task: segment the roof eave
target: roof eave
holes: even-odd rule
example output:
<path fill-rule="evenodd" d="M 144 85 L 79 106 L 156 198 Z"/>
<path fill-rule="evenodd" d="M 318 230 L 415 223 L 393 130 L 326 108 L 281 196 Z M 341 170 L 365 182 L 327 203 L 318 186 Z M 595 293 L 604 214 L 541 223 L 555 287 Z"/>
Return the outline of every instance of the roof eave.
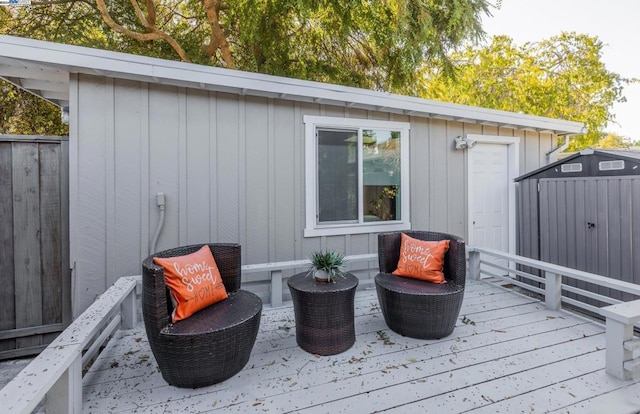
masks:
<path fill-rule="evenodd" d="M 404 115 L 437 118 L 460 122 L 467 122 L 556 134 L 579 134 L 585 131 L 582 123 L 449 103 L 343 86 L 212 67 L 62 44 L 10 36 L 0 35 L 0 77 L 3 77 L 2 62 L 17 62 L 38 68 L 48 68 L 57 79 L 71 73 L 79 73 L 214 91 L 332 105 L 403 114 Z M 24 88 L 18 80 L 17 84 Z"/>

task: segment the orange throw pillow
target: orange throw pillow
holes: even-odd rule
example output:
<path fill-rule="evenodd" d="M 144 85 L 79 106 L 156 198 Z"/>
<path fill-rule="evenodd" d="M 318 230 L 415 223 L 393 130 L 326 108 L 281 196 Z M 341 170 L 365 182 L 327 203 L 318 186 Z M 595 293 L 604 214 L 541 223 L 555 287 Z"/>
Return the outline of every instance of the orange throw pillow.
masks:
<path fill-rule="evenodd" d="M 400 276 L 415 278 L 435 283 L 446 283 L 443 272 L 444 260 L 444 256 L 448 249 L 450 242 L 449 240 L 435 241 L 424 241 L 416 239 L 402 233 L 402 237 L 400 251 L 400 256 L 397 268 L 392 274 Z"/>
<path fill-rule="evenodd" d="M 188 255 L 166 258 L 160 258 L 154 257 L 154 262 L 163 267 L 165 282 L 169 287 L 176 305 L 172 314 L 173 323 L 187 318 L 198 311 L 207 307 L 228 297 L 226 290 L 221 278 L 220 273 L 209 246 L 205 245 L 198 251 Z"/>

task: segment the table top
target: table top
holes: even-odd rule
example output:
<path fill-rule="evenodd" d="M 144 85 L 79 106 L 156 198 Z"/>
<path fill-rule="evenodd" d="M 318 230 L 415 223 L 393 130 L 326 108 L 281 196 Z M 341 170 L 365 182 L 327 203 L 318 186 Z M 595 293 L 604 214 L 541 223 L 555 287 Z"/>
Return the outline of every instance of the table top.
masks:
<path fill-rule="evenodd" d="M 288 279 L 287 283 L 289 287 L 298 291 L 313 293 L 327 293 L 344 291 L 353 289 L 357 286 L 359 282 L 357 277 L 350 273 L 345 273 L 345 277 L 336 277 L 334 282 L 317 281 L 312 275 L 308 275 L 306 271 L 295 275 Z"/>

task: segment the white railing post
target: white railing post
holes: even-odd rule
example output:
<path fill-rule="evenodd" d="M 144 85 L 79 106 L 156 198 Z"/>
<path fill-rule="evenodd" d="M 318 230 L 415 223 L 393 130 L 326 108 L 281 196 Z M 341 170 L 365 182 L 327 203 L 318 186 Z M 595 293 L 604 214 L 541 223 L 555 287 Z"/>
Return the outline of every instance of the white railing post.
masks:
<path fill-rule="evenodd" d="M 480 280 L 480 253 L 473 249 L 468 250 L 468 266 L 469 278 L 472 280 Z"/>
<path fill-rule="evenodd" d="M 607 306 L 600 309 L 600 314 L 606 317 L 606 372 L 618 378 L 624 380 L 632 379 L 633 371 L 625 368 L 625 363 L 632 360 L 633 356 L 633 350 L 625 348 L 625 342 L 630 342 L 633 337 L 633 325 L 640 321 L 640 300 L 625 302 L 614 305 Z"/>
<path fill-rule="evenodd" d="M 46 394 L 46 400 L 45 404 L 47 413 L 61 413 L 78 414 L 82 413 L 83 400 L 82 395 L 82 356 L 79 352 L 77 356 L 67 369 L 58 379 Z"/>
<path fill-rule="evenodd" d="M 547 309 L 554 310 L 560 310 L 561 306 L 562 290 L 561 291 L 562 281 L 562 276 L 559 274 L 547 271 L 545 274 L 545 302 Z"/>
<path fill-rule="evenodd" d="M 274 270 L 269 273 L 271 273 L 271 306 L 275 308 L 276 307 L 281 307 L 283 302 L 282 287 L 282 270 Z"/>
<path fill-rule="evenodd" d="M 137 324 L 137 316 L 138 312 L 137 301 L 137 286 L 136 289 L 133 289 L 121 304 L 121 323 L 123 329 L 133 329 Z"/>

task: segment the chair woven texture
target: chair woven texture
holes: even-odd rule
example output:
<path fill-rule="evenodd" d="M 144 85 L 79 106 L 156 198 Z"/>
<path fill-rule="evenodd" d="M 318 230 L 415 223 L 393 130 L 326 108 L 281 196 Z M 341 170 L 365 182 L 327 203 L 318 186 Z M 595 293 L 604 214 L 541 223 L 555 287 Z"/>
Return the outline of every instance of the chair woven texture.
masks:
<path fill-rule="evenodd" d="M 145 259 L 142 264 L 143 280 L 142 309 L 146 332 L 153 353 L 163 377 L 170 385 L 186 388 L 197 388 L 222 382 L 242 370 L 248 361 L 258 333 L 262 309 L 262 301 L 258 296 L 250 292 L 241 290 L 240 253 L 240 246 L 236 244 L 218 244 L 209 244 L 228 294 L 228 298 L 212 305 L 183 320 L 172 324 L 171 315 L 173 308 L 168 287 L 165 285 L 163 268 L 153 263 L 153 257 L 174 257 L 193 253 L 201 248 L 203 244 L 179 247 L 156 253 Z"/>
<path fill-rule="evenodd" d="M 450 246 L 445 255 L 443 274 L 444 273 L 447 284 L 439 284 L 390 274 L 396 269 L 400 256 L 401 233 L 384 233 L 378 235 L 378 255 L 380 272 L 375 278 L 376 289 L 382 313 L 389 328 L 404 336 L 421 339 L 437 339 L 445 337 L 452 333 L 462 305 L 466 276 L 465 241 L 456 236 L 442 233 L 422 231 L 407 231 L 403 233 L 413 238 L 430 241 L 450 240 Z"/>

